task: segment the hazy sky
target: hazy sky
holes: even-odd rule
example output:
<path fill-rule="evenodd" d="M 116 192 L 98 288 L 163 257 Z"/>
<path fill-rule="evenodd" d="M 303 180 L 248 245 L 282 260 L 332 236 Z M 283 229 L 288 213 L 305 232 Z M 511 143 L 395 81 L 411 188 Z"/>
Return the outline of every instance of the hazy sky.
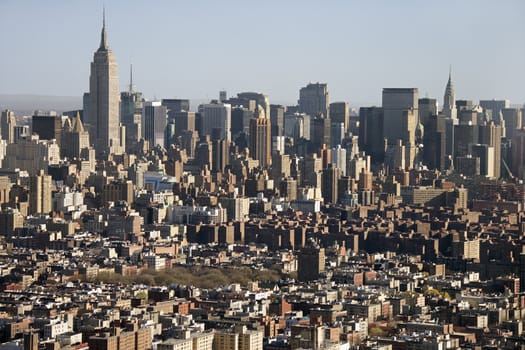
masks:
<path fill-rule="evenodd" d="M 125 89 L 129 83 L 129 65 L 133 62 L 135 87 L 149 98 L 217 98 L 219 90 L 225 89 L 231 95 L 243 91 L 267 92 L 271 101 L 296 103 L 300 88 L 310 82 L 327 82 L 332 101 L 344 100 L 353 105 L 380 104 L 382 87 L 419 87 L 420 95 L 438 98 L 441 105 L 450 64 L 452 68 L 457 98 L 479 99 L 508 98 L 513 103 L 525 103 L 525 1 L 521 0 L 438 0 L 329 1 L 289 0 L 213 0 L 161 1 L 105 0 L 108 40 L 119 64 L 121 89 Z M 0 93 L 78 96 L 88 90 L 90 63 L 99 44 L 103 1 L 49 0 L 0 0 L 0 44 Z"/>

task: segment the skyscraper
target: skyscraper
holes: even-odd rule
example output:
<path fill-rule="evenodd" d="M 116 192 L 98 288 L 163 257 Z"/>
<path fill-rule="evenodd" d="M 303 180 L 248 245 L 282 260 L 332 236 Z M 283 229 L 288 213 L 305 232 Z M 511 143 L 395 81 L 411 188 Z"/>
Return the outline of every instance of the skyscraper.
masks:
<path fill-rule="evenodd" d="M 250 152 L 253 158 L 259 161 L 261 166 L 264 167 L 271 165 L 271 161 L 272 157 L 271 152 L 271 130 L 270 119 L 265 117 L 264 110 L 257 108 L 254 115 L 255 118 L 250 120 Z"/>
<path fill-rule="evenodd" d="M 506 108 L 501 110 L 505 124 L 505 137 L 508 139 L 513 139 L 514 133 L 522 127 L 522 110 L 518 108 Z"/>
<path fill-rule="evenodd" d="M 513 137 L 512 144 L 512 174 L 522 180 L 525 180 L 525 128 L 521 128 L 523 129 L 516 130 Z"/>
<path fill-rule="evenodd" d="M 167 124 L 167 109 L 164 105 L 163 107 L 160 102 L 147 102 L 144 108 L 143 118 L 144 118 L 142 123 L 143 127 L 143 138 L 150 143 L 150 149 L 158 145 L 165 147 L 165 132 Z"/>
<path fill-rule="evenodd" d="M 320 116 L 315 118 L 311 119 L 310 134 L 310 152 L 316 152 L 324 145 L 330 147 L 331 143 L 330 139 L 331 127 L 330 119 Z"/>
<path fill-rule="evenodd" d="M 497 125 L 493 122 L 489 122 L 479 126 L 479 143 L 487 145 L 494 148 L 494 162 L 490 164 L 493 168 L 493 175 L 497 180 L 501 175 L 501 141 L 503 133 L 503 128 L 501 125 Z"/>
<path fill-rule="evenodd" d="M 105 16 L 104 14 L 99 49 L 95 52 L 93 61 L 91 64 L 90 87 L 89 98 L 90 102 L 89 109 L 89 119 L 91 127 L 90 132 L 91 142 L 95 144 L 95 149 L 97 154 L 118 153 L 122 152 L 121 146 L 124 141 L 120 141 L 120 98 L 119 87 L 118 68 L 113 51 L 108 47 L 105 23 Z"/>
<path fill-rule="evenodd" d="M 341 169 L 337 168 L 335 164 L 328 164 L 327 168 L 323 169 L 322 174 L 322 180 L 321 187 L 322 195 L 324 199 L 325 203 L 331 203 L 336 204 L 338 200 L 338 180 L 341 175 Z"/>
<path fill-rule="evenodd" d="M 449 76 L 444 95 L 443 114 L 449 119 L 457 119 L 457 113 L 454 86 L 451 79 L 451 69 L 449 72 Z"/>
<path fill-rule="evenodd" d="M 251 92 L 243 92 L 237 94 L 237 99 L 246 101 L 252 100 L 255 101 L 255 107 L 258 108 L 262 108 L 264 111 L 264 117 L 266 118 L 270 118 L 270 105 L 269 100 L 267 95 L 261 93 Z"/>
<path fill-rule="evenodd" d="M 498 124 L 499 118 L 498 118 L 500 113 L 503 109 L 510 108 L 510 101 L 508 100 L 497 100 L 493 99 L 491 100 L 480 100 L 480 106 L 485 110 L 491 111 L 490 112 L 492 121 L 493 119 L 496 124 Z"/>
<path fill-rule="evenodd" d="M 130 67 L 130 83 L 128 91 L 121 92 L 120 113 L 122 123 L 126 128 L 126 145 L 128 149 L 133 149 L 140 138 L 142 134 L 142 121 L 141 121 L 144 102 L 145 101 L 141 92 L 135 91 L 133 83 L 133 76 L 132 67 Z"/>
<path fill-rule="evenodd" d="M 223 172 L 225 168 L 229 163 L 229 142 L 224 139 L 218 139 L 212 141 L 212 159 L 211 168 L 213 172 Z"/>
<path fill-rule="evenodd" d="M 190 109 L 190 103 L 188 99 L 162 99 L 161 103 L 162 105 L 167 107 L 168 117 L 170 121 L 174 118 L 175 113 L 183 111 L 189 111 Z"/>
<path fill-rule="evenodd" d="M 442 115 L 432 115 L 428 117 L 425 125 L 423 159 L 426 165 L 431 169 L 435 169 L 444 170 L 446 165 L 445 161 L 446 153 L 446 117 Z"/>
<path fill-rule="evenodd" d="M 11 143 L 14 142 L 14 128 L 16 125 L 16 121 L 15 116 L 13 111 L 8 110 L 4 110 L 1 114 L 0 125 L 1 133 L 1 137 L 2 139 L 7 141 L 7 143 Z"/>
<path fill-rule="evenodd" d="M 55 139 L 60 148 L 61 144 L 62 118 L 54 111 L 47 112 L 39 111 L 35 111 L 32 117 L 32 133 L 37 134 L 41 140 L 50 140 Z"/>
<path fill-rule="evenodd" d="M 199 106 L 199 111 L 201 114 L 201 120 L 199 134 L 201 136 L 208 135 L 213 136 L 215 131 L 219 137 L 217 138 L 226 139 L 231 142 L 231 104 L 215 103 L 211 103 L 209 104 L 204 104 Z"/>
<path fill-rule="evenodd" d="M 384 88 L 382 99 L 384 117 L 383 128 L 384 136 L 387 140 L 389 145 L 393 145 L 397 144 L 397 140 L 402 140 L 404 144 L 414 144 L 415 140 L 415 134 L 418 118 L 418 88 Z"/>
<path fill-rule="evenodd" d="M 272 137 L 279 136 L 283 136 L 284 126 L 284 115 L 286 111 L 286 107 L 285 107 L 281 105 L 275 105 L 271 104 L 270 107 L 271 132 L 272 136 Z"/>
<path fill-rule="evenodd" d="M 52 209 L 52 190 L 51 186 L 52 180 L 50 175 L 45 175 L 44 171 L 40 169 L 39 173 L 30 177 L 30 205 L 29 210 L 30 214 L 45 213 L 49 213 Z"/>
<path fill-rule="evenodd" d="M 89 133 L 85 130 L 79 114 L 78 112 L 75 118 L 72 123 L 72 127 L 68 130 L 64 130 L 62 138 L 63 140 L 61 151 L 62 156 L 71 159 L 75 158 L 80 159 L 82 150 L 89 147 Z"/>
<path fill-rule="evenodd" d="M 344 130 L 345 134 L 348 130 L 350 125 L 350 113 L 349 104 L 346 102 L 335 102 L 330 104 L 329 111 L 329 115 L 332 123 L 336 122 L 344 124 Z"/>
<path fill-rule="evenodd" d="M 359 136 L 358 140 L 360 149 L 364 150 L 366 154 L 370 155 L 374 163 L 379 163 L 383 162 L 385 154 L 385 145 L 383 129 L 384 117 L 383 108 L 377 107 L 361 107 L 359 113 Z"/>
<path fill-rule="evenodd" d="M 418 104 L 419 122 L 422 124 L 426 127 L 427 122 L 430 117 L 438 114 L 438 104 L 436 99 L 430 98 L 420 98 L 418 102 Z"/>
<path fill-rule="evenodd" d="M 495 178 L 495 148 L 490 146 L 486 144 L 469 144 L 469 155 L 480 160 L 480 175 L 486 176 L 490 178 Z M 460 156 L 456 160 L 456 165 L 458 162 L 458 160 L 462 158 Z M 499 169 L 499 163 L 498 166 Z"/>
<path fill-rule="evenodd" d="M 173 120 L 169 119 L 175 123 L 175 137 L 178 137 L 182 135 L 184 131 L 188 130 L 191 131 L 195 131 L 196 117 L 195 112 L 185 111 L 180 111 L 173 113 Z M 168 120 L 170 113 L 168 110 Z"/>
<path fill-rule="evenodd" d="M 298 102 L 299 106 L 299 112 L 305 113 L 313 117 L 318 117 L 316 116 L 322 115 L 327 118 L 329 109 L 329 95 L 328 88 L 326 83 L 317 83 L 313 84 L 311 83 L 306 86 L 300 89 L 300 97 Z"/>

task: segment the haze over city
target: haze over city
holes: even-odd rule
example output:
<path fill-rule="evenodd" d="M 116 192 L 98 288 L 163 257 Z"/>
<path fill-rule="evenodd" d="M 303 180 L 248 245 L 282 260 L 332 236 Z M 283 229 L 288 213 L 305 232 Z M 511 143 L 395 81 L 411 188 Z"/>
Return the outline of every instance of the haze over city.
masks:
<path fill-rule="evenodd" d="M 381 87 L 419 87 L 420 95 L 441 98 L 451 64 L 458 98 L 480 99 L 507 98 L 514 104 L 524 103 L 523 86 L 525 79 L 525 27 L 522 22 L 525 5 L 524 1 L 380 1 L 366 2 L 344 1 L 269 1 L 249 3 L 242 1 L 157 1 L 152 3 L 139 1 L 6 1 L 0 2 L 0 10 L 4 15 L 0 25 L 0 41 L 5 50 L 0 61 L 0 94 L 34 94 L 80 97 L 89 87 L 88 80 L 91 54 L 98 44 L 103 5 L 106 9 L 109 42 L 120 65 L 120 89 L 124 91 L 129 82 L 128 73 L 129 65 L 133 62 L 135 86 L 148 98 L 174 97 L 197 99 L 217 98 L 218 91 L 263 91 L 275 102 L 293 103 L 297 101 L 299 88 L 309 82 L 326 82 L 330 87 L 332 101 L 349 101 L 353 106 L 381 104 Z"/>
<path fill-rule="evenodd" d="M 1 1 L 0 42 L 3 48 L 0 63 L 0 350 L 509 350 L 525 348 L 525 52 L 524 1 L 258 1 Z"/>

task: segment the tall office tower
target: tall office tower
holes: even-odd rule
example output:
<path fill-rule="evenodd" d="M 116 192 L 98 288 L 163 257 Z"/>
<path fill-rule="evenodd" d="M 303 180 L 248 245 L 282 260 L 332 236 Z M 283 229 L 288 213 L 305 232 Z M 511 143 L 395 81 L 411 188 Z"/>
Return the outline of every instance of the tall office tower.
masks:
<path fill-rule="evenodd" d="M 346 176 L 347 162 L 347 151 L 346 149 L 341 147 L 341 145 L 337 145 L 336 147 L 332 148 L 331 153 L 331 163 L 335 165 L 336 167 L 340 169 L 341 175 L 342 176 Z"/>
<path fill-rule="evenodd" d="M 35 111 L 32 117 L 32 134 L 38 134 L 41 140 L 50 140 L 55 139 L 60 148 L 61 142 L 62 122 L 62 118 L 54 111 L 45 112 L 41 111 Z"/>
<path fill-rule="evenodd" d="M 2 111 L 1 116 L 0 122 L 1 138 L 9 143 L 13 143 L 15 138 L 14 135 L 14 128 L 16 125 L 16 120 L 14 112 L 6 109 L 6 110 Z"/>
<path fill-rule="evenodd" d="M 206 166 L 210 169 L 213 161 L 213 146 L 209 135 L 202 136 L 197 145 L 195 151 L 195 161 L 201 168 Z"/>
<path fill-rule="evenodd" d="M 458 124 L 474 125 L 478 124 L 478 120 L 483 118 L 483 114 L 481 113 L 478 114 L 478 110 L 472 109 L 462 109 L 458 114 Z"/>
<path fill-rule="evenodd" d="M 489 177 L 490 179 L 495 177 L 495 151 L 494 147 L 490 146 L 486 144 L 469 144 L 469 153 L 472 157 L 480 159 L 480 175 Z M 455 160 L 457 161 L 460 157 Z"/>
<path fill-rule="evenodd" d="M 407 161 L 406 152 L 406 148 L 402 141 L 398 140 L 396 145 L 392 146 L 390 150 L 391 156 L 387 157 L 389 159 L 386 162 L 390 168 L 395 169 L 406 169 L 409 162 Z"/>
<path fill-rule="evenodd" d="M 214 173 L 217 172 L 223 172 L 226 167 L 229 163 L 229 142 L 224 139 L 212 140 L 212 158 L 211 169 Z"/>
<path fill-rule="evenodd" d="M 314 152 L 318 151 L 324 144 L 329 148 L 331 144 L 330 139 L 331 126 L 330 119 L 321 117 L 317 117 L 311 120 L 310 133 L 310 141 L 311 141 L 310 145 L 311 147 L 309 151 Z"/>
<path fill-rule="evenodd" d="M 438 113 L 438 104 L 436 99 L 428 98 L 420 98 L 418 101 L 418 105 L 419 121 L 422 125 L 426 126 L 426 124 L 428 120 L 431 116 L 439 114 Z"/>
<path fill-rule="evenodd" d="M 271 151 L 271 130 L 270 119 L 264 117 L 264 111 L 258 107 L 254 114 L 254 118 L 250 120 L 250 153 L 255 160 L 259 160 L 261 167 L 266 167 L 271 165 L 272 156 Z"/>
<path fill-rule="evenodd" d="M 186 130 L 182 132 L 181 137 L 181 147 L 185 150 L 188 157 L 190 158 L 194 158 L 195 156 L 195 150 L 199 137 L 198 132 L 194 130 L 193 131 L 187 130 Z"/>
<path fill-rule="evenodd" d="M 469 125 L 461 124 L 454 126 L 454 148 L 453 155 L 454 153 L 454 158 L 459 157 L 467 156 L 469 152 L 468 144 L 475 144 L 479 143 L 479 129 L 477 125 Z"/>
<path fill-rule="evenodd" d="M 505 122 L 505 137 L 508 139 L 512 139 L 516 131 L 522 128 L 522 120 L 523 116 L 522 114 L 522 110 L 518 108 L 506 108 L 502 110 L 503 118 Z"/>
<path fill-rule="evenodd" d="M 513 175 L 522 180 L 525 180 L 525 127 L 515 131 L 512 141 L 512 147 L 511 151 L 512 157 L 512 165 L 511 167 Z"/>
<path fill-rule="evenodd" d="M 344 125 L 344 129 L 345 135 L 348 131 L 350 126 L 350 113 L 349 104 L 346 102 L 334 102 L 329 105 L 329 116 L 332 122 L 343 123 Z"/>
<path fill-rule="evenodd" d="M 90 96 L 89 92 L 85 92 L 83 95 L 82 104 L 83 102 L 83 109 L 81 117 L 83 118 L 82 120 L 85 125 L 88 126 L 89 126 L 89 112 L 90 100 Z"/>
<path fill-rule="evenodd" d="M 214 135 L 214 128 L 220 137 L 217 138 L 225 139 L 229 142 L 231 142 L 231 104 L 215 103 L 211 103 L 209 104 L 204 104 L 199 106 L 199 111 L 201 114 L 201 120 L 199 134 L 200 136 L 209 135 Z"/>
<path fill-rule="evenodd" d="M 497 125 L 493 122 L 489 122 L 479 126 L 479 144 L 485 144 L 494 148 L 494 163 L 490 163 L 494 168 L 493 173 L 495 178 L 499 179 L 501 175 L 501 141 L 503 134 L 503 130 L 504 130 L 502 125 Z"/>
<path fill-rule="evenodd" d="M 150 143 L 150 149 L 158 145 L 165 147 L 165 132 L 167 124 L 167 108 L 157 101 L 152 102 L 146 102 L 144 108 L 142 126 L 143 124 L 143 138 Z"/>
<path fill-rule="evenodd" d="M 176 142 L 175 133 L 175 123 L 172 121 L 167 123 L 165 131 L 164 142 L 164 147 L 167 149 Z"/>
<path fill-rule="evenodd" d="M 91 128 L 90 133 L 91 140 L 95 145 L 96 154 L 120 153 L 124 150 L 121 149 L 124 140 L 120 140 L 120 101 L 118 69 L 114 54 L 108 45 L 105 24 L 105 17 L 104 15 L 99 49 L 95 52 L 93 62 L 91 63 L 89 120 Z"/>
<path fill-rule="evenodd" d="M 127 126 L 137 121 L 137 116 L 141 116 L 145 100 L 141 92 L 135 91 L 133 83 L 133 78 L 132 65 L 130 68 L 130 82 L 129 86 L 128 91 L 121 92 L 120 113 L 122 123 Z"/>
<path fill-rule="evenodd" d="M 480 157 L 474 157 L 470 155 L 463 157 L 456 157 L 456 173 L 471 177 L 474 176 L 479 176 L 481 167 L 480 162 Z"/>
<path fill-rule="evenodd" d="M 190 101 L 187 99 L 161 99 L 161 104 L 167 108 L 168 118 L 170 121 L 174 118 L 175 114 L 175 113 L 183 111 L 189 111 L 190 109 Z"/>
<path fill-rule="evenodd" d="M 291 174 L 291 164 L 290 155 L 279 152 L 272 152 L 272 162 L 271 177 L 274 181 L 275 185 L 278 186 L 282 178 L 288 178 Z"/>
<path fill-rule="evenodd" d="M 254 112 L 245 107 L 241 106 L 237 106 L 232 108 L 231 115 L 231 133 L 235 139 L 237 137 L 242 133 L 249 134 L 250 130 L 250 121 L 254 116 Z"/>
<path fill-rule="evenodd" d="M 63 141 L 61 149 L 61 156 L 71 159 L 81 159 L 82 150 L 89 148 L 89 133 L 85 130 L 79 113 L 78 112 L 75 118 L 72 123 L 72 126 L 66 130 L 63 131 L 62 138 Z"/>
<path fill-rule="evenodd" d="M 270 109 L 271 133 L 272 137 L 279 136 L 283 136 L 284 128 L 284 115 L 286 111 L 286 107 L 281 105 L 275 105 L 271 104 Z"/>
<path fill-rule="evenodd" d="M 284 118 L 284 136 L 294 138 L 295 142 L 301 138 L 310 139 L 310 123 L 311 119 L 309 115 L 296 113 L 294 114 L 286 114 Z"/>
<path fill-rule="evenodd" d="M 383 129 L 384 115 L 383 108 L 377 107 L 361 107 L 359 114 L 359 149 L 363 150 L 366 154 L 370 155 L 374 163 L 382 163 L 385 155 L 385 142 Z"/>
<path fill-rule="evenodd" d="M 304 187 L 308 186 L 317 187 L 321 185 L 322 161 L 322 159 L 315 154 L 309 154 L 303 158 L 302 171 L 298 172 L 303 176 L 301 185 Z"/>
<path fill-rule="evenodd" d="M 142 134 L 142 113 L 145 100 L 141 92 L 135 91 L 133 83 L 133 78 L 132 67 L 130 67 L 130 82 L 128 91 L 121 92 L 120 113 L 122 123 L 126 128 L 126 145 L 129 150 L 134 149 Z"/>
<path fill-rule="evenodd" d="M 510 101 L 508 100 L 498 100 L 492 99 L 494 100 L 480 100 L 480 106 L 485 110 L 491 111 L 490 112 L 492 121 L 493 120 L 498 126 L 499 124 L 499 117 L 500 113 L 503 109 L 510 108 Z"/>
<path fill-rule="evenodd" d="M 30 177 L 30 183 L 29 194 L 30 198 L 29 213 L 32 214 L 45 213 L 49 213 L 52 209 L 52 190 L 51 186 L 52 182 L 52 179 L 50 175 L 45 175 L 44 170 L 40 170 L 38 173 Z"/>
<path fill-rule="evenodd" d="M 336 147 L 337 145 L 341 145 L 344 138 L 345 133 L 344 128 L 344 123 L 336 122 L 332 121 L 330 125 L 330 146 L 332 147 Z"/>
<path fill-rule="evenodd" d="M 446 167 L 446 123 L 446 117 L 443 115 L 431 115 L 427 120 L 425 128 L 424 138 L 423 157 L 424 164 L 428 166 L 429 169 L 433 169 L 444 170 Z"/>
<path fill-rule="evenodd" d="M 195 129 L 196 119 L 195 112 L 183 111 L 180 111 L 173 113 L 173 117 L 172 121 L 174 122 L 175 126 L 175 137 L 181 136 L 185 130 L 193 131 L 197 129 Z M 168 112 L 168 116 L 169 114 L 171 112 Z"/>
<path fill-rule="evenodd" d="M 307 86 L 300 89 L 300 97 L 298 102 L 299 108 L 299 112 L 305 113 L 313 117 L 316 117 L 322 115 L 326 118 L 328 117 L 329 105 L 329 95 L 328 88 L 326 83 L 314 83 L 316 84 L 309 83 Z"/>
<path fill-rule="evenodd" d="M 264 118 L 270 118 L 271 113 L 271 109 L 268 97 L 267 95 L 261 93 L 251 92 L 243 92 L 237 94 L 237 99 L 241 101 L 251 101 L 249 100 L 255 101 L 255 105 L 253 111 L 261 106 L 264 111 Z M 245 103 L 240 103 L 246 107 Z"/>
<path fill-rule="evenodd" d="M 449 71 L 449 76 L 444 95 L 444 100 L 442 112 L 448 119 L 456 119 L 457 115 L 456 103 L 455 96 L 455 91 L 454 86 L 452 82 L 451 75 L 451 71 Z"/>
<path fill-rule="evenodd" d="M 386 138 L 389 145 L 395 145 L 399 139 L 405 144 L 413 144 L 415 141 L 415 134 L 418 117 L 418 88 L 384 88 L 382 99 L 384 117 L 383 128 L 384 138 Z"/>
<path fill-rule="evenodd" d="M 298 255 L 298 280 L 302 282 L 312 281 L 319 278 L 321 272 L 324 272 L 325 268 L 325 250 L 319 246 L 316 242 L 310 240 L 300 251 Z"/>
<path fill-rule="evenodd" d="M 341 169 L 337 168 L 335 164 L 328 164 L 328 167 L 322 170 L 321 190 L 325 203 L 331 203 L 336 204 L 338 200 L 338 180 L 341 175 Z"/>
<path fill-rule="evenodd" d="M 473 101 L 471 100 L 456 100 L 456 108 L 458 112 L 464 109 L 472 109 L 473 107 Z"/>

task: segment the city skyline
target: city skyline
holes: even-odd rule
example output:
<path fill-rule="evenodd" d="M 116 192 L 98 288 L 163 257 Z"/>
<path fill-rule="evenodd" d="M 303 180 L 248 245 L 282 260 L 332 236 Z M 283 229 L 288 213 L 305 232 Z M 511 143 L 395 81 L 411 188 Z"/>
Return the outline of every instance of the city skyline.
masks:
<path fill-rule="evenodd" d="M 332 101 L 348 101 L 353 105 L 379 105 L 382 87 L 418 87 L 421 97 L 427 96 L 437 98 L 441 106 L 450 64 L 458 99 L 481 99 L 504 98 L 521 105 L 525 100 L 520 94 L 520 88 L 525 78 L 525 66 L 519 59 L 525 54 L 524 29 L 519 27 L 518 15 L 525 5 L 517 1 L 505 2 L 507 12 L 503 19 L 493 15 L 498 5 L 491 2 L 462 2 L 450 10 L 450 2 L 435 4 L 418 4 L 413 1 L 403 1 L 401 6 L 381 1 L 373 4 L 364 4 L 335 2 L 326 7 L 312 2 L 272 3 L 254 10 L 242 7 L 242 3 L 231 1 L 221 5 L 206 1 L 198 4 L 176 4 L 161 2 L 154 8 L 145 8 L 141 2 L 114 2 L 106 5 L 109 42 L 121 67 L 120 91 L 127 90 L 129 64 L 134 63 L 134 85 L 149 98 L 175 97 L 197 99 L 217 99 L 219 90 L 226 90 L 230 96 L 240 91 L 260 91 L 268 95 L 272 102 L 297 103 L 299 88 L 310 82 L 327 82 Z M 80 96 L 88 90 L 89 57 L 98 44 L 102 15 L 102 2 L 85 4 L 56 1 L 48 3 L 5 1 L 0 6 L 10 15 L 0 26 L 0 40 L 13 50 L 0 61 L 0 94 L 30 94 L 68 96 Z M 355 30 L 368 23 L 374 23 L 363 32 Z M 442 14 L 448 10 L 449 19 L 443 22 Z M 45 26 L 35 19 L 48 18 Z M 414 23 L 405 24 L 406 19 L 412 19 Z M 431 12 L 433 16 L 420 16 Z M 253 20 L 258 14 L 259 22 Z"/>

